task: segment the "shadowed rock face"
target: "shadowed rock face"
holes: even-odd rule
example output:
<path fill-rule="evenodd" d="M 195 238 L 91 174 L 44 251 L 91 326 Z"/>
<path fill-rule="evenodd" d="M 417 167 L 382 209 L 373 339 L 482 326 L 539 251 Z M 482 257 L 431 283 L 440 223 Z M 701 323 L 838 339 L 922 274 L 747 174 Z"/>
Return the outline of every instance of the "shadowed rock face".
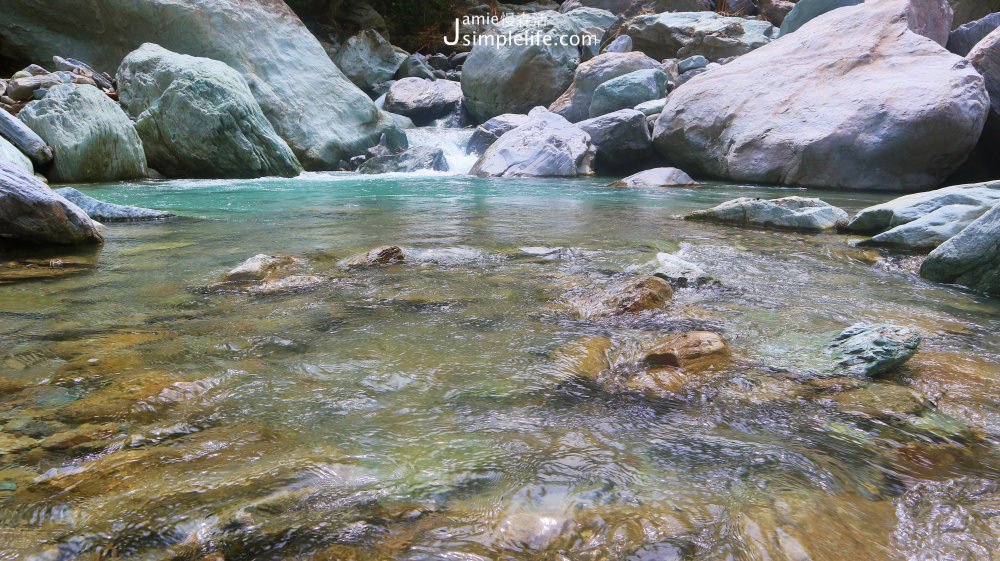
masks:
<path fill-rule="evenodd" d="M 966 62 L 939 46 L 947 40 L 951 9 L 941 0 L 887 0 L 834 10 L 806 24 L 799 31 L 689 81 L 671 94 L 654 128 L 654 143 L 663 155 L 691 173 L 741 181 L 866 190 L 920 191 L 935 187 L 961 165 L 975 145 L 984 126 L 989 102 L 982 77 Z"/>
<path fill-rule="evenodd" d="M 276 0 L 208 0 L 188 3 L 169 0 L 148 0 L 141 2 L 55 0 L 42 9 L 30 0 L 6 0 L 0 30 L 0 49 L 11 59 L 45 61 L 56 55 L 68 55 L 90 62 L 97 70 L 113 73 L 125 55 L 151 39 L 171 51 L 223 61 L 243 75 L 269 121 L 307 169 L 335 169 L 340 160 L 348 159 L 377 143 L 381 134 L 394 129 L 369 99 L 340 72 L 317 41 L 284 3 Z"/>
<path fill-rule="evenodd" d="M 942 244 L 930 254 L 921 266 L 920 273 L 924 278 L 938 282 L 957 283 L 991 295 L 1000 295 L 1000 203 L 971 224 L 960 233 Z"/>
<path fill-rule="evenodd" d="M 33 176 L 6 162 L 0 160 L 0 238 L 11 238 L 32 243 L 47 244 L 76 244 L 101 243 L 103 239 L 94 222 L 79 208 L 54 192 Z"/>

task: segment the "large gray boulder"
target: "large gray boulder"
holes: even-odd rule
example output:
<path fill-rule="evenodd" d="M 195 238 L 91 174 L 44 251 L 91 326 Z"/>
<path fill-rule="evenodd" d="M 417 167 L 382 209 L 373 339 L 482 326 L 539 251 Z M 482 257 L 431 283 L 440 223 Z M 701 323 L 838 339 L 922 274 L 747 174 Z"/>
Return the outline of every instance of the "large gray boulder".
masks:
<path fill-rule="evenodd" d="M 84 211 L 92 219 L 103 223 L 110 222 L 123 222 L 162 219 L 174 216 L 173 214 L 146 208 L 108 203 L 86 195 L 71 187 L 55 189 L 55 192 Z"/>
<path fill-rule="evenodd" d="M 396 48 L 373 29 L 365 29 L 345 41 L 333 55 L 332 59 L 337 66 L 356 86 L 369 93 L 375 92 L 376 85 L 389 81 L 407 58 L 408 54 Z"/>
<path fill-rule="evenodd" d="M 799 0 L 794 7 L 784 18 L 780 28 L 781 35 L 795 32 L 806 23 L 819 16 L 831 11 L 839 8 L 858 5 L 865 0 Z"/>
<path fill-rule="evenodd" d="M 612 183 L 612 186 L 619 187 L 645 188 L 652 187 L 692 186 L 698 184 L 690 176 L 681 170 L 669 167 L 661 167 L 647 170 L 634 174 Z"/>
<path fill-rule="evenodd" d="M 567 17 L 576 24 L 579 29 L 599 29 L 602 33 L 614 24 L 619 19 L 616 15 L 607 10 L 589 7 L 582 7 L 566 13 Z"/>
<path fill-rule="evenodd" d="M 580 47 L 561 44 L 565 41 L 553 40 L 547 46 L 544 41 L 533 41 L 526 45 L 510 44 L 505 45 L 479 43 L 474 46 L 463 67 L 461 82 L 467 110 L 480 123 L 503 113 L 524 113 L 536 106 L 547 106 L 562 94 L 573 80 L 574 72 L 580 61 Z M 493 37 L 515 35 L 523 33 L 566 37 L 579 34 L 581 30 L 567 16 L 556 12 L 542 12 L 527 19 L 517 18 L 506 18 L 492 27 L 488 35 Z"/>
<path fill-rule="evenodd" d="M 96 224 L 79 208 L 54 192 L 31 174 L 0 160 L 0 238 L 9 238 L 31 243 L 46 244 L 76 244 L 101 243 L 103 239 Z"/>
<path fill-rule="evenodd" d="M 971 65 L 916 31 L 922 30 L 941 40 L 942 20 L 948 19 L 950 9 L 940 0 L 883 0 L 835 10 L 806 24 L 801 30 L 691 80 L 671 94 L 654 128 L 654 144 L 667 159 L 696 174 L 740 181 L 853 189 L 917 191 L 935 188 L 962 164 L 977 142 L 987 114 L 988 99 L 982 78 Z"/>
<path fill-rule="evenodd" d="M 976 184 L 953 186 L 931 191 L 908 195 L 861 210 L 848 225 L 848 230 L 855 233 L 875 235 L 867 244 L 895 246 L 912 249 L 932 249 L 957 234 L 1000 201 L 1000 181 Z"/>
<path fill-rule="evenodd" d="M 950 32 L 947 44 L 948 50 L 961 56 L 965 56 L 981 41 L 994 30 L 1000 27 L 1000 12 L 996 12 L 974 21 L 967 23 L 956 28 Z"/>
<path fill-rule="evenodd" d="M 34 171 L 33 165 L 30 159 L 19 150 L 12 144 L 0 136 L 0 160 L 19 168 L 30 174 Z"/>
<path fill-rule="evenodd" d="M 565 92 L 549 106 L 549 110 L 562 116 L 571 122 L 578 122 L 588 118 L 594 92 L 602 83 L 639 70 L 657 69 L 661 63 L 639 52 L 629 52 L 625 53 L 609 52 L 597 56 L 579 65 L 576 71 L 572 82 Z"/>
<path fill-rule="evenodd" d="M 646 115 L 633 109 L 624 109 L 580 122 L 577 126 L 589 135 L 596 149 L 595 165 L 599 168 L 616 168 L 626 166 L 651 157 L 653 153 L 649 129 L 646 123 Z"/>
<path fill-rule="evenodd" d="M 458 83 L 447 80 L 428 80 L 421 78 L 404 78 L 393 83 L 386 95 L 384 109 L 390 112 L 408 117 L 418 126 L 426 125 L 437 119 L 453 113 L 462 99 L 462 89 Z"/>
<path fill-rule="evenodd" d="M 528 121 L 528 116 L 520 114 L 504 114 L 490 119 L 477 127 L 471 136 L 466 146 L 466 154 L 472 154 L 481 155 L 498 139 L 507 132 L 524 124 Z"/>
<path fill-rule="evenodd" d="M 592 174 L 592 164 L 595 154 L 595 149 L 588 134 L 558 115 L 538 106 L 528 114 L 528 122 L 506 133 L 490 146 L 470 170 L 470 174 L 482 177 L 573 177 Z"/>
<path fill-rule="evenodd" d="M 316 38 L 284 3 L 270 0 L 200 0 L 192 3 L 173 0 L 147 0 L 126 3 L 119 0 L 62 1 L 43 10 L 35 0 L 4 0 L 0 29 L 4 56 L 12 59 L 42 61 L 67 53 L 91 63 L 97 70 L 113 72 L 126 55 L 151 40 L 175 52 L 222 61 L 242 73 L 268 120 L 309 170 L 335 169 L 341 160 L 346 160 L 377 143 L 384 132 L 403 144 L 406 138 L 378 110 L 370 99 L 338 70 Z"/>
<path fill-rule="evenodd" d="M 76 182 L 103 182 L 145 178 L 148 174 L 142 142 L 131 121 L 120 107 L 98 88 L 88 85 L 61 84 L 51 88 L 43 100 L 30 102 L 19 114 L 19 118 L 53 148 L 54 158 L 47 175 L 50 180 L 57 183 Z"/>
<path fill-rule="evenodd" d="M 753 226 L 810 231 L 824 231 L 844 227 L 848 222 L 848 216 L 846 212 L 819 199 L 792 196 L 768 200 L 764 199 L 744 197 L 728 201 L 710 209 L 692 212 L 684 217 L 690 220 L 699 220 L 724 223 L 740 226 Z"/>
<path fill-rule="evenodd" d="M 1000 204 L 998 204 L 958 234 L 941 245 L 929 254 L 921 266 L 920 275 L 925 278 L 937 282 L 960 284 L 991 295 L 1000 295 Z"/>
<path fill-rule="evenodd" d="M 588 114 L 592 118 L 622 109 L 633 108 L 644 102 L 663 98 L 666 94 L 668 89 L 668 78 L 667 74 L 658 69 L 636 71 L 607 81 L 600 85 L 594 92 Z"/>
<path fill-rule="evenodd" d="M 778 34 L 777 28 L 765 21 L 723 16 L 713 12 L 679 12 L 642 15 L 635 17 L 626 24 L 624 32 L 632 38 L 634 49 L 642 52 L 655 59 L 686 58 L 695 55 L 701 55 L 712 61 L 744 54 L 770 43 Z"/>
<path fill-rule="evenodd" d="M 141 137 L 149 165 L 167 177 L 249 178 L 265 176 L 296 177 L 302 169 L 291 149 L 279 136 L 265 117 L 242 76 L 224 63 L 206 58 L 178 54 L 148 42 L 126 57 L 117 71 L 120 103 L 136 121 L 135 128 Z"/>
<path fill-rule="evenodd" d="M 426 146 L 417 146 L 397 154 L 387 154 L 369 159 L 359 168 L 359 172 L 365 174 L 400 173 L 409 173 L 417 171 L 426 170 L 445 172 L 450 170 L 441 148 Z"/>

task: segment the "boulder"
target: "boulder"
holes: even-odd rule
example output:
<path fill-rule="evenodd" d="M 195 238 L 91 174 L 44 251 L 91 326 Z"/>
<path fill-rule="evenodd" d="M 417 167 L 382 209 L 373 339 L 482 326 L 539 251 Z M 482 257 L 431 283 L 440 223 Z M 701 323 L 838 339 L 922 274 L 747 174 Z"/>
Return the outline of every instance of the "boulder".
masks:
<path fill-rule="evenodd" d="M 789 12 L 794 8 L 795 2 L 788 0 L 757 0 L 759 14 L 763 19 L 776 26 L 780 26 Z"/>
<path fill-rule="evenodd" d="M 589 135 L 562 117 L 538 106 L 528 114 L 528 121 L 504 134 L 488 148 L 470 170 L 470 174 L 482 177 L 573 177 L 593 174 L 592 165 L 595 154 L 595 149 Z"/>
<path fill-rule="evenodd" d="M 728 355 L 728 348 L 721 336 L 716 333 L 704 331 L 692 331 L 668 338 L 659 342 L 652 348 L 643 353 L 642 362 L 648 367 L 671 367 L 684 368 L 707 359 L 717 359 Z"/>
<path fill-rule="evenodd" d="M 590 135 L 591 140 L 596 149 L 595 165 L 599 168 L 614 168 L 628 165 L 651 157 L 653 153 L 650 134 L 645 115 L 633 109 L 623 109 L 577 123 L 579 128 Z"/>
<path fill-rule="evenodd" d="M 589 336 L 562 346 L 554 351 L 551 356 L 561 377 L 577 377 L 597 383 L 601 374 L 611 368 L 609 354 L 613 347 L 612 340 L 602 336 Z"/>
<path fill-rule="evenodd" d="M 414 54 L 405 58 L 393 77 L 396 79 L 413 78 L 420 78 L 432 80 L 436 79 L 433 69 L 427 64 L 422 55 Z"/>
<path fill-rule="evenodd" d="M 34 168 L 31 160 L 12 144 L 2 137 L 0 137 L 0 160 L 19 168 L 30 174 L 34 174 Z"/>
<path fill-rule="evenodd" d="M 626 281 L 616 285 L 604 292 L 599 298 L 595 306 L 591 308 L 585 316 L 591 317 L 616 316 L 660 309 L 664 307 L 673 297 L 673 290 L 668 282 L 655 276 L 649 276 Z"/>
<path fill-rule="evenodd" d="M 243 77 L 232 68 L 219 61 L 174 53 L 154 44 L 148 43 L 126 56 L 117 72 L 120 103 L 136 121 L 135 128 L 142 140 L 149 165 L 167 177 L 249 178 L 265 176 L 293 177 L 303 171 L 292 150 L 278 135 L 264 115 Z"/>
<path fill-rule="evenodd" d="M 932 191 L 905 196 L 861 210 L 847 226 L 850 232 L 875 235 L 865 244 L 894 246 L 912 249 L 932 249 L 951 238 L 1000 202 L 1000 181 L 976 184 L 953 186 Z"/>
<path fill-rule="evenodd" d="M 47 244 L 84 244 L 101 243 L 104 239 L 98 230 L 98 226 L 84 211 L 54 192 L 29 173 L 4 161 L 0 161 L 0 238 L 10 238 L 30 243 Z"/>
<path fill-rule="evenodd" d="M 565 92 L 549 106 L 549 110 L 562 116 L 572 122 L 577 122 L 588 118 L 594 92 L 600 85 L 612 79 L 640 70 L 649 70 L 656 69 L 660 66 L 659 62 L 639 52 L 617 53 L 609 51 L 579 65 L 576 71 L 572 82 Z"/>
<path fill-rule="evenodd" d="M 589 7 L 582 7 L 566 13 L 567 17 L 576 24 L 577 28 L 582 30 L 589 29 L 599 29 L 602 33 L 613 25 L 618 19 L 616 15 L 607 10 Z"/>
<path fill-rule="evenodd" d="M 668 167 L 662 167 L 643 171 L 624 178 L 613 183 L 612 186 L 621 187 L 660 187 L 683 186 L 692 186 L 698 184 L 688 174 L 676 168 Z"/>
<path fill-rule="evenodd" d="M 626 35 L 621 35 L 612 41 L 604 50 L 605 53 L 627 53 L 632 51 L 633 47 L 632 39 Z"/>
<path fill-rule="evenodd" d="M 174 216 L 173 214 L 145 208 L 108 203 L 88 196 L 73 188 L 67 187 L 55 190 L 55 192 L 81 209 L 92 219 L 101 222 L 118 222 L 162 219 Z"/>
<path fill-rule="evenodd" d="M 466 148 L 466 153 L 472 155 L 472 154 L 481 155 L 498 139 L 504 134 L 524 124 L 528 121 L 528 116 L 519 114 L 504 114 L 490 119 L 477 127 L 468 141 Z"/>
<path fill-rule="evenodd" d="M 54 158 L 47 176 L 53 182 L 94 182 L 115 181 L 144 178 L 148 172 L 142 143 L 132 123 L 120 107 L 98 88 L 84 85 L 63 84 L 52 87 L 44 100 L 30 102 L 19 114 L 19 118 L 53 148 Z"/>
<path fill-rule="evenodd" d="M 312 289 L 325 282 L 324 278 L 312 273 L 306 260 L 301 258 L 285 255 L 256 254 L 228 272 L 218 286 L 224 287 L 231 286 L 253 295 L 262 296 Z"/>
<path fill-rule="evenodd" d="M 58 9 L 40 9 L 34 0 L 5 0 L 0 30 L 5 57 L 24 60 L 50 60 L 53 55 L 68 53 L 88 62 L 97 70 L 113 72 L 126 55 L 151 39 L 170 51 L 222 61 L 243 75 L 268 120 L 306 168 L 313 170 L 336 169 L 338 163 L 364 151 L 386 133 L 403 143 L 403 136 L 380 114 L 370 99 L 339 71 L 319 42 L 285 3 L 268 0 L 204 0 L 196 2 L 178 2 L 174 0 L 150 0 L 123 3 L 117 0 L 60 3 Z"/>
<path fill-rule="evenodd" d="M 765 199 L 744 197 L 725 202 L 713 208 L 690 213 L 685 218 L 691 220 L 701 220 L 725 223 L 742 226 L 755 226 L 810 231 L 826 231 L 846 226 L 849 217 L 846 212 L 819 199 L 793 196 L 774 199 Z"/>
<path fill-rule="evenodd" d="M 654 143 L 664 157 L 693 173 L 737 181 L 866 190 L 920 191 L 936 187 L 961 165 L 977 142 L 985 120 L 988 101 L 982 77 L 969 64 L 908 27 L 909 13 L 916 29 L 940 34 L 939 21 L 946 16 L 939 0 L 881 0 L 833 11 L 807 24 L 801 33 L 794 33 L 691 80 L 671 93 L 654 129 Z"/>
<path fill-rule="evenodd" d="M 563 41 L 553 41 L 547 45 L 545 41 L 532 41 L 528 44 L 476 43 L 463 67 L 461 82 L 468 112 L 480 123 L 503 113 L 524 113 L 536 106 L 547 106 L 562 94 L 573 80 L 575 70 L 580 61 L 580 49 L 576 46 L 563 45 Z M 566 37 L 577 34 L 581 31 L 568 16 L 555 12 L 547 12 L 528 18 L 504 18 L 491 29 L 489 36 L 504 37 L 523 33 Z"/>
<path fill-rule="evenodd" d="M 629 10 L 643 10 L 655 13 L 668 12 L 686 12 L 712 9 L 711 3 L 707 0 L 577 0 L 580 6 L 602 9 L 620 15 Z"/>
<path fill-rule="evenodd" d="M 998 204 L 959 233 L 932 251 L 921 265 L 920 275 L 931 281 L 964 285 L 974 290 L 995 296 L 1000 295 L 1000 204 Z"/>
<path fill-rule="evenodd" d="M 672 287 L 677 288 L 699 287 L 712 284 L 719 285 L 718 281 L 709 275 L 699 266 L 675 255 L 661 252 L 657 254 L 654 276 L 665 280 L 670 283 Z"/>
<path fill-rule="evenodd" d="M 947 46 L 948 50 L 960 56 L 966 56 L 981 41 L 994 30 L 1000 26 L 1000 12 L 992 13 L 980 19 L 967 23 L 956 28 L 950 32 L 948 39 Z"/>
<path fill-rule="evenodd" d="M 622 109 L 630 109 L 643 102 L 663 98 L 667 92 L 667 74 L 657 69 L 636 71 L 607 81 L 598 86 L 594 93 L 588 113 L 591 118 Z"/>
<path fill-rule="evenodd" d="M 349 268 L 364 268 L 391 265 L 403 262 L 405 259 L 405 253 L 399 246 L 380 246 L 369 251 L 346 259 L 340 262 L 340 265 Z"/>
<path fill-rule="evenodd" d="M 52 149 L 33 131 L 14 115 L 0 108 L 0 137 L 7 141 L 36 164 L 41 166 L 50 162 L 53 157 Z"/>
<path fill-rule="evenodd" d="M 990 109 L 984 134 L 980 141 L 982 151 L 990 156 L 991 160 L 995 162 L 1000 159 L 1000 28 L 994 30 L 973 47 L 966 58 L 985 80 L 985 84 L 990 100 Z"/>
<path fill-rule="evenodd" d="M 888 373 L 896 369 L 911 358 L 916 352 L 921 341 L 921 336 L 911 329 L 889 324 L 868 324 L 860 323 L 847 328 L 828 345 L 828 351 L 836 362 L 835 370 L 836 374 L 858 377 L 872 377 Z"/>
<path fill-rule="evenodd" d="M 670 58 L 685 58 L 696 55 L 701 55 L 712 61 L 745 54 L 769 43 L 778 36 L 778 30 L 768 22 L 720 15 L 713 12 L 678 12 L 641 15 L 630 20 L 623 31 L 632 38 L 635 49 L 659 60 Z"/>
<path fill-rule="evenodd" d="M 408 149 L 402 153 L 379 156 L 369 159 L 362 164 L 358 171 L 364 174 L 403 173 L 425 170 L 445 172 L 450 170 L 441 148 L 429 146 L 419 146 Z"/>
<path fill-rule="evenodd" d="M 666 102 L 666 98 L 661 98 L 647 101 L 639 104 L 634 107 L 634 109 L 642 113 L 648 117 L 658 116 L 662 111 Z M 649 129 L 653 129 L 651 125 Z"/>
<path fill-rule="evenodd" d="M 780 28 L 781 35 L 785 35 L 796 31 L 806 23 L 819 16 L 836 9 L 860 4 L 865 0 L 798 0 L 794 7 L 784 18 Z"/>
<path fill-rule="evenodd" d="M 990 13 L 996 11 L 996 4 L 990 0 L 948 0 L 954 14 L 952 24 L 954 28 L 984 17 Z"/>
<path fill-rule="evenodd" d="M 408 56 L 405 52 L 400 51 L 386 40 L 375 29 L 365 29 L 357 34 L 347 39 L 332 56 L 332 60 L 351 82 L 366 92 L 371 93 L 375 91 L 375 86 L 391 80 Z"/>
<path fill-rule="evenodd" d="M 393 83 L 386 95 L 384 106 L 384 110 L 408 117 L 418 126 L 428 125 L 434 120 L 453 113 L 456 107 L 462 101 L 462 90 L 459 84 L 446 80 L 428 80 L 421 78 L 404 78 Z"/>

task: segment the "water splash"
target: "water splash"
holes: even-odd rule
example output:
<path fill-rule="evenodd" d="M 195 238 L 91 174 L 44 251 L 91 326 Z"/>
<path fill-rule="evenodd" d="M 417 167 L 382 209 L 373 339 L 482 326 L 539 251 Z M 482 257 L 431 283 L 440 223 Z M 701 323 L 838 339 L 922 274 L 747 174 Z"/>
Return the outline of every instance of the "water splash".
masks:
<path fill-rule="evenodd" d="M 431 146 L 441 148 L 449 166 L 449 174 L 467 175 L 477 159 L 477 155 L 466 155 L 466 147 L 474 129 L 468 128 L 418 127 L 420 128 L 408 129 L 406 133 L 410 147 L 425 146 Z"/>

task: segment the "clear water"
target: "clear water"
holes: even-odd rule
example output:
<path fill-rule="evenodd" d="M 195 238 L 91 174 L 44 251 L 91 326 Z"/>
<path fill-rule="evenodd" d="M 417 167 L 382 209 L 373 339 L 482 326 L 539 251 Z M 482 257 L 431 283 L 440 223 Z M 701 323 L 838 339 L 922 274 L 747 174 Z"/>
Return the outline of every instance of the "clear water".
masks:
<path fill-rule="evenodd" d="M 520 560 L 997 559 L 1000 531 L 997 448 L 1000 440 L 1000 301 L 919 280 L 905 261 L 851 247 L 847 236 L 781 233 L 686 222 L 677 217 L 740 195 L 814 194 L 853 211 L 889 196 L 807 192 L 719 185 L 700 189 L 614 190 L 595 180 L 479 180 L 458 176 L 363 178 L 351 175 L 308 175 L 297 180 L 184 181 L 80 187 L 107 201 L 171 210 L 181 217 L 169 221 L 109 226 L 104 248 L 31 260 L 16 250 L 4 254 L 3 279 L 34 270 L 73 274 L 0 284 L 0 445 L 0 559 L 280 559 Z M 563 345 L 598 333 L 624 348 L 659 334 L 695 328 L 718 330 L 733 349 L 733 365 L 668 400 L 613 396 L 573 379 L 551 356 Z M 826 390 L 801 376 L 822 363 L 824 343 L 857 321 L 891 321 L 918 328 L 925 337 L 920 353 L 892 379 L 852 391 Z M 629 271 L 642 272 L 660 251 L 676 251 L 722 280 L 722 288 L 679 290 L 666 310 L 629 319 L 584 321 L 571 311 L 572 295 L 598 289 Z M 225 272 L 257 253 L 297 255 L 327 281 L 311 290 L 267 296 L 211 288 Z M 347 271 L 337 261 L 382 244 L 400 244 L 411 259 L 387 268 Z M 892 401 L 899 388 L 910 388 L 934 403 L 915 413 Z M 541 259 L 518 249 L 529 246 L 573 248 L 560 259 Z M 866 398 L 883 400 L 885 412 L 850 405 Z"/>

